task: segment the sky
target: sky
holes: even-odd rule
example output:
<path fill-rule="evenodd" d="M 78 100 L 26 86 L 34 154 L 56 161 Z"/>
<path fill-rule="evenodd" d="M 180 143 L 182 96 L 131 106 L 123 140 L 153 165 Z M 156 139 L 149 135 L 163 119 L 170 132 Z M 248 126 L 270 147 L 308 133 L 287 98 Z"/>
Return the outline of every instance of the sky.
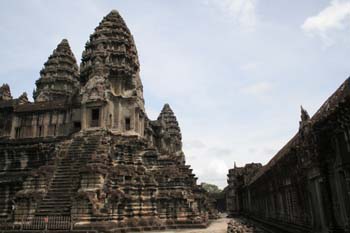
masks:
<path fill-rule="evenodd" d="M 30 97 L 44 63 L 61 40 L 67 38 L 79 63 L 84 46 L 90 35 L 104 16 L 114 9 L 119 11 L 134 36 L 140 60 L 146 111 L 150 119 L 156 119 L 165 103 L 169 103 L 176 115 L 183 133 L 183 146 L 187 164 L 191 165 L 200 182 L 213 183 L 222 188 L 226 186 L 226 175 L 235 162 L 239 166 L 253 162 L 267 163 L 298 130 L 301 104 L 312 115 L 350 74 L 349 56 L 350 52 L 350 0 L 338 0 L 152 0 L 73 0 L 48 1 L 42 0 L 1 0 L 0 5 L 0 82 L 10 84 L 13 97 L 17 97 L 25 90 Z"/>

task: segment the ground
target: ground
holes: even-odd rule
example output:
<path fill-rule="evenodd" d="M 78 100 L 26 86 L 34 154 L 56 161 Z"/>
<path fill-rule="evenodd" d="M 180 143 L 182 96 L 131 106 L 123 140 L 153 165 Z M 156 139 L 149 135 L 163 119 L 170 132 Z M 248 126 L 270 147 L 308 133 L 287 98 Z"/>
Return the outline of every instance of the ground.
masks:
<path fill-rule="evenodd" d="M 179 233 L 177 232 L 186 233 L 226 233 L 227 231 L 227 225 L 230 219 L 226 218 L 220 218 L 218 219 L 213 221 L 208 228 L 204 229 L 189 229 L 187 230 L 183 229 L 175 230 L 157 231 L 153 231 L 149 233 Z"/>

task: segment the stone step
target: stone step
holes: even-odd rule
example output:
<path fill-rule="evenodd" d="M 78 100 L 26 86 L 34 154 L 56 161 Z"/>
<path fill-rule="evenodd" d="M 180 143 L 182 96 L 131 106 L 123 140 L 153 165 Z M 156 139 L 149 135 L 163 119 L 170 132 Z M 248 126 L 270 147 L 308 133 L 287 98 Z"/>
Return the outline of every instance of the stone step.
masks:
<path fill-rule="evenodd" d="M 48 197 L 42 201 L 40 205 L 38 206 L 41 206 L 41 204 L 54 204 L 54 206 L 57 201 L 57 204 L 64 203 L 70 203 L 71 201 L 71 196 L 60 197 L 56 196 L 55 197 L 51 196 L 53 197 Z"/>
<path fill-rule="evenodd" d="M 72 195 L 76 190 L 71 190 L 67 191 L 62 191 L 64 192 L 57 191 L 53 191 L 49 193 L 43 198 L 46 199 L 57 199 L 70 198 Z"/>
<path fill-rule="evenodd" d="M 55 177 L 53 181 L 51 182 L 51 186 L 54 185 L 59 185 L 74 184 L 79 181 L 79 176 L 73 175 L 75 176 L 71 175 L 73 176 L 59 177 Z"/>
<path fill-rule="evenodd" d="M 72 204 L 71 206 L 71 203 L 67 203 L 57 204 L 50 203 L 46 204 L 48 203 L 44 203 L 41 205 L 39 205 L 40 210 L 53 209 L 62 209 L 60 208 L 64 209 L 71 208 Z"/>
<path fill-rule="evenodd" d="M 39 208 L 40 211 L 46 211 L 55 210 L 57 211 L 66 210 L 70 209 L 72 205 L 70 204 L 42 204 L 44 205 L 40 205 Z"/>
<path fill-rule="evenodd" d="M 52 193 L 72 192 L 71 191 L 76 189 L 72 186 L 75 186 L 75 184 L 67 183 L 66 185 L 62 185 L 58 186 L 59 185 L 52 186 L 50 187 L 50 191 L 48 193 L 49 195 L 52 191 Z"/>
<path fill-rule="evenodd" d="M 71 181 L 67 181 L 66 183 L 57 183 L 51 184 L 50 189 L 54 190 L 58 188 L 66 190 L 69 189 L 70 191 L 71 187 L 69 186 L 75 185 L 77 184 Z"/>
<path fill-rule="evenodd" d="M 47 198 L 43 199 L 42 203 L 55 203 L 53 202 L 61 203 L 65 203 L 70 202 L 70 196 L 68 196 L 63 198 L 61 197 L 62 198 L 56 197 L 52 197 L 51 199 Z"/>
<path fill-rule="evenodd" d="M 77 174 L 77 172 L 76 167 L 72 167 L 71 169 L 62 170 L 56 171 L 56 176 L 57 174 L 62 175 L 66 175 L 64 174 L 72 175 Z"/>
<path fill-rule="evenodd" d="M 64 186 L 69 185 L 73 183 L 71 179 L 70 180 L 66 179 L 61 180 L 57 179 L 56 179 L 53 181 L 52 182 L 50 187 Z"/>
<path fill-rule="evenodd" d="M 73 174 L 73 172 L 71 173 L 61 173 L 55 174 L 53 178 L 54 180 L 58 178 L 58 179 L 61 178 L 75 178 L 79 177 L 79 173 L 75 172 Z"/>
<path fill-rule="evenodd" d="M 56 200 L 58 199 L 54 199 L 50 200 L 47 200 L 43 202 L 38 206 L 42 207 L 47 206 L 51 206 L 53 208 L 56 206 L 68 206 L 66 205 L 70 206 L 72 204 L 70 199 L 60 200 L 62 199 Z"/>
<path fill-rule="evenodd" d="M 50 190 L 52 187 L 52 189 L 57 188 L 61 188 L 68 187 L 72 185 L 74 185 L 78 182 L 73 182 L 72 179 L 68 179 L 66 180 L 57 180 L 52 182 L 50 186 Z"/>
<path fill-rule="evenodd" d="M 73 149 L 67 150 L 68 154 L 78 154 L 84 151 L 88 151 L 86 150 L 90 151 L 95 150 L 99 147 L 98 146 L 94 147 L 85 147 L 77 149 L 71 150 Z"/>
<path fill-rule="evenodd" d="M 36 212 L 36 216 L 42 216 L 53 215 L 57 215 L 70 214 L 70 209 L 67 209 L 63 210 L 48 210 L 42 211 L 40 210 L 37 214 Z"/>
<path fill-rule="evenodd" d="M 68 192 L 72 190 L 72 188 L 68 186 L 72 186 L 69 184 L 66 186 L 61 185 L 63 186 L 51 186 L 50 189 L 52 192 L 56 192 L 60 191 L 64 192 Z"/>
<path fill-rule="evenodd" d="M 61 163 L 57 165 L 57 169 L 65 169 L 63 168 L 70 169 L 72 167 L 72 163 L 73 164 L 71 159 L 70 158 L 69 162 L 63 163 Z"/>
<path fill-rule="evenodd" d="M 44 200 L 43 199 L 42 203 L 49 201 L 49 202 L 54 201 L 63 201 L 61 202 L 68 200 L 70 200 L 73 193 L 69 192 L 71 193 L 67 193 L 67 195 L 57 194 L 52 194 L 48 196 L 46 196 Z"/>
<path fill-rule="evenodd" d="M 61 168 L 56 170 L 56 173 L 75 173 L 73 172 L 77 173 L 78 171 L 77 172 L 76 168 L 78 165 L 74 164 L 72 164 L 71 167 L 67 168 Z M 82 164 L 81 164 L 78 166 L 82 166 Z"/>
<path fill-rule="evenodd" d="M 61 175 L 74 175 L 78 174 L 75 166 L 74 168 L 65 170 L 56 171 L 55 176 L 59 175 L 63 176 Z"/>
<path fill-rule="evenodd" d="M 57 204 L 50 202 L 52 203 L 43 203 L 39 205 L 40 209 L 54 208 L 58 209 L 56 208 L 69 208 L 73 205 L 69 202 L 63 203 L 64 202 L 59 203 L 55 203 Z"/>
<path fill-rule="evenodd" d="M 66 182 L 71 183 L 76 183 L 72 180 L 76 181 L 80 177 L 77 175 L 58 175 L 56 176 L 55 174 L 54 179 L 51 184 L 54 183 L 56 183 L 58 180 L 58 183 Z"/>
<path fill-rule="evenodd" d="M 57 178 L 53 181 L 52 182 L 50 186 L 50 188 L 53 187 L 72 185 L 74 185 L 78 183 L 79 183 L 79 179 L 70 177 L 68 177 L 63 179 L 61 178 Z"/>
<path fill-rule="evenodd" d="M 100 146 L 101 136 L 92 136 L 88 135 L 86 140 L 82 137 L 78 137 L 74 138 L 70 145 L 66 147 L 66 152 L 65 157 L 61 158 L 58 163 L 47 194 L 39 205 L 36 214 L 37 216 L 52 215 L 61 215 L 65 212 L 69 217 L 72 204 L 71 197 L 79 189 L 80 178 L 79 169 L 88 163 L 94 153 L 104 153 L 109 148 L 106 145 L 104 151 Z"/>
<path fill-rule="evenodd" d="M 56 187 L 60 187 L 70 185 L 74 185 L 80 182 L 79 181 L 79 180 L 75 178 L 70 177 L 66 179 L 56 179 L 51 183 L 50 188 Z"/>
<path fill-rule="evenodd" d="M 71 208 L 71 204 L 48 204 L 44 205 L 40 205 L 40 212 L 47 211 L 51 211 L 55 210 L 59 211 L 70 210 Z"/>
<path fill-rule="evenodd" d="M 73 189 L 64 191 L 58 190 L 53 190 L 45 196 L 43 200 L 46 199 L 44 200 L 51 199 L 66 199 L 71 197 L 72 195 L 76 190 L 77 189 Z"/>
<path fill-rule="evenodd" d="M 57 167 L 58 165 L 57 169 L 60 170 L 58 169 L 70 168 L 72 164 L 72 162 L 70 159 L 69 162 L 63 163 L 58 164 Z"/>
<path fill-rule="evenodd" d="M 55 213 L 57 212 L 47 213 L 41 213 L 39 212 L 35 214 L 35 215 L 39 217 L 54 216 L 68 216 L 66 217 L 70 216 L 70 211 L 68 212 L 67 210 L 66 212 L 60 213 L 61 212 Z M 84 233 L 86 232 L 84 231 L 83 231 Z"/>
<path fill-rule="evenodd" d="M 42 203 L 44 204 L 40 205 L 40 209 L 43 210 L 53 208 L 57 209 L 58 208 L 69 208 L 71 207 L 71 203 L 69 202 L 65 203 L 56 203 L 58 204 L 52 203 Z"/>
<path fill-rule="evenodd" d="M 52 181 L 52 183 L 57 183 L 55 182 L 61 183 L 63 182 L 76 180 L 80 177 L 79 174 L 69 174 L 71 175 L 63 174 L 57 174 L 59 175 L 54 175 L 54 177 Z"/>
<path fill-rule="evenodd" d="M 76 161 L 71 161 L 73 160 L 72 158 L 69 162 L 68 164 L 68 162 L 64 164 L 60 164 L 56 166 L 58 167 L 55 169 L 60 170 L 71 170 L 71 169 L 77 160 L 75 158 L 74 160 Z"/>

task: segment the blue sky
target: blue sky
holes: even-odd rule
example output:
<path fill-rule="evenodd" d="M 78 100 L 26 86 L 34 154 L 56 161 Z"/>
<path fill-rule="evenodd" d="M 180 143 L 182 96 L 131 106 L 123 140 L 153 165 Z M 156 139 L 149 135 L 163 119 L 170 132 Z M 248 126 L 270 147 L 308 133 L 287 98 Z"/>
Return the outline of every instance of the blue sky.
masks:
<path fill-rule="evenodd" d="M 191 165 L 200 181 L 214 183 L 223 188 L 226 184 L 226 173 L 236 160 L 238 167 L 253 161 L 265 164 L 297 132 L 301 103 L 312 115 L 348 76 L 350 72 L 349 56 L 350 52 L 350 1 L 340 0 L 205 0 L 122 0 L 118 1 L 66 0 L 60 1 L 20 0 L 2 0 L 0 4 L 0 68 L 1 82 L 10 84 L 13 96 L 17 97 L 25 90 L 30 96 L 45 61 L 62 38 L 67 38 L 78 61 L 86 41 L 102 18 L 113 9 L 117 9 L 122 15 L 134 36 L 140 59 L 147 113 L 152 120 L 156 118 L 164 103 L 169 103 L 177 116 L 183 135 L 183 140 L 187 163 Z"/>

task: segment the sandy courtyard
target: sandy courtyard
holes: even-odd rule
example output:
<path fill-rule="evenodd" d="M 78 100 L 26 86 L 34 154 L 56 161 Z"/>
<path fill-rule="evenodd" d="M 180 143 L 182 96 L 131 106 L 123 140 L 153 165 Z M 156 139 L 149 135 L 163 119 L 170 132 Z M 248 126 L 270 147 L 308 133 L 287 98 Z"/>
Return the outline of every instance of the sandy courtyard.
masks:
<path fill-rule="evenodd" d="M 220 219 L 213 221 L 208 228 L 204 229 L 187 229 L 189 230 L 183 229 L 175 230 L 157 231 L 152 231 L 149 233 L 179 233 L 177 232 L 186 233 L 226 233 L 227 231 L 227 224 L 229 221 L 229 219 L 227 218 L 220 218 Z"/>

